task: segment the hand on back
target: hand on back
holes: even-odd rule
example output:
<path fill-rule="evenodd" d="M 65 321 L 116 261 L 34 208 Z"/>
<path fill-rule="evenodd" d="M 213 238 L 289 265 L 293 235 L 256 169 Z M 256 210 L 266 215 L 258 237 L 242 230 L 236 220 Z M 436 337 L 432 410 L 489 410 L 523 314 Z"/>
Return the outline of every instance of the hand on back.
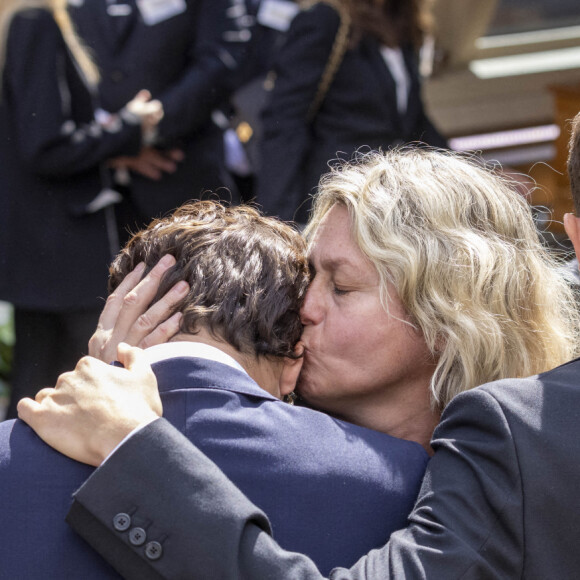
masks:
<path fill-rule="evenodd" d="M 18 404 L 19 418 L 29 424 L 46 443 L 72 459 L 95 466 L 100 465 L 123 439 L 136 428 L 158 418 L 162 413 L 162 406 L 158 391 L 156 378 L 140 349 L 121 344 L 118 350 L 118 358 L 125 368 L 105 364 L 91 357 L 85 357 L 80 360 L 74 371 L 62 374 L 59 378 L 55 388 L 45 388 L 38 392 L 34 400 L 25 397 Z"/>

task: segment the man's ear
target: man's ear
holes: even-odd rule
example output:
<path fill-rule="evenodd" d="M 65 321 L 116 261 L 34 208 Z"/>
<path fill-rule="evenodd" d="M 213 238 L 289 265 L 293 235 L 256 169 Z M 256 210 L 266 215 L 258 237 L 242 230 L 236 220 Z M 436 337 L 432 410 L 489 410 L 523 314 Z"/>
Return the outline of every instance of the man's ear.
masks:
<path fill-rule="evenodd" d="M 280 394 L 283 397 L 293 392 L 297 382 L 303 363 L 303 356 L 297 359 L 293 359 L 285 357 L 283 361 L 284 366 L 281 373 L 279 382 Z"/>
<path fill-rule="evenodd" d="M 577 257 L 580 261 L 580 218 L 576 217 L 572 213 L 568 213 L 564 215 L 564 227 L 567 234 L 574 248 Z"/>

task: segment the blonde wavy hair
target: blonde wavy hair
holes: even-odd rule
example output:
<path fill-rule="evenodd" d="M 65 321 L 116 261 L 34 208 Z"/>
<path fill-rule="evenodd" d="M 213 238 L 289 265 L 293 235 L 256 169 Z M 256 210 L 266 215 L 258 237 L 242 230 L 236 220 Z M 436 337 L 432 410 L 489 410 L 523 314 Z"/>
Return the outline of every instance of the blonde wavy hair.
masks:
<path fill-rule="evenodd" d="M 579 320 L 572 291 L 557 269 L 557 263 L 540 241 L 527 202 L 504 176 L 474 158 L 439 150 L 405 147 L 385 152 L 360 154 L 351 162 L 335 168 L 321 180 L 305 235 L 310 242 L 322 219 L 335 204 L 343 204 L 350 214 L 352 233 L 357 245 L 375 266 L 380 276 L 381 298 L 387 310 L 387 281 L 393 284 L 413 324 L 422 334 L 437 363 L 430 387 L 433 406 L 442 410 L 457 393 L 487 382 L 508 377 L 523 377 L 547 370 L 574 357 Z"/>
<path fill-rule="evenodd" d="M 89 85 L 96 86 L 99 81 L 99 72 L 88 50 L 77 35 L 67 9 L 67 0 L 1 0 L 0 5 L 0 73 L 3 72 L 6 56 L 6 48 L 10 25 L 15 14 L 23 10 L 43 8 L 51 12 L 61 31 L 70 52 L 83 74 Z"/>

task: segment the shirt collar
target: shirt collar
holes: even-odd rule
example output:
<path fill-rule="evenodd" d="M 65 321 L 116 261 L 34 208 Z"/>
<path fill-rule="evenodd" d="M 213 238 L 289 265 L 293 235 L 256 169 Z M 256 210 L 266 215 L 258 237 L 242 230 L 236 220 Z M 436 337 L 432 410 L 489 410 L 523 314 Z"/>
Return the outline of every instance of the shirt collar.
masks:
<path fill-rule="evenodd" d="M 224 364 L 248 374 L 242 366 L 232 357 L 216 347 L 208 345 L 204 343 L 187 341 L 176 341 L 157 345 L 148 348 L 144 351 L 149 364 L 153 364 L 160 361 L 180 357 L 189 357 L 200 358 Z"/>

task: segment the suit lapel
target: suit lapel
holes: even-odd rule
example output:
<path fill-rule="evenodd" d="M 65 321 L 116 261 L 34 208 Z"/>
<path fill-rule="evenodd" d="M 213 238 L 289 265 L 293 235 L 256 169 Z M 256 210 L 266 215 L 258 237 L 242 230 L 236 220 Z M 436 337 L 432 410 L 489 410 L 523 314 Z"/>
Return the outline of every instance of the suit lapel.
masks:
<path fill-rule="evenodd" d="M 98 0 L 102 5 L 103 10 L 102 23 L 105 27 L 105 35 L 111 47 L 116 51 L 120 50 L 129 36 L 139 16 L 137 8 L 134 0 Z"/>

